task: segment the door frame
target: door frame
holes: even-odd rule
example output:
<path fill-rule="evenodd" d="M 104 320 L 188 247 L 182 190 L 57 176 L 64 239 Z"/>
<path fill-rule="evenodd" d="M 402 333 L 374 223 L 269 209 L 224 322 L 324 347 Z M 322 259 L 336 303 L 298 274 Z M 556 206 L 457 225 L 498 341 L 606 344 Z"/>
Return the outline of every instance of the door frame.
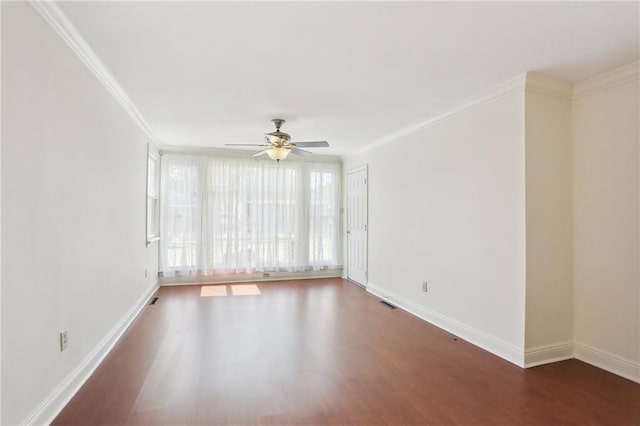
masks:
<path fill-rule="evenodd" d="M 346 256 L 345 261 L 346 277 L 349 281 L 366 289 L 368 281 L 368 198 L 368 189 L 369 185 L 368 172 L 368 164 L 364 164 L 348 170 L 345 174 L 346 189 L 345 208 L 345 250 Z M 364 200 L 365 213 L 364 211 L 365 232 L 364 239 L 365 246 L 364 255 L 364 268 L 365 282 L 361 284 L 353 280 L 349 279 L 349 236 L 348 232 L 349 202 L 349 175 L 360 172 L 365 171 Z"/>

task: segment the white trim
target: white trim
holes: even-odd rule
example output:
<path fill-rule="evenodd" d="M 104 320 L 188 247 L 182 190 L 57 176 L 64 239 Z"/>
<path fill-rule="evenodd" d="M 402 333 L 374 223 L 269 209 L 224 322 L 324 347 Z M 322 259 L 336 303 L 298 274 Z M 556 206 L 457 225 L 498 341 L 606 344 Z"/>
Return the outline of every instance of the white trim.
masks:
<path fill-rule="evenodd" d="M 640 383 L 640 364 L 638 363 L 610 353 L 579 342 L 574 342 L 574 358 L 603 369 L 620 376 L 638 383 Z"/>
<path fill-rule="evenodd" d="M 528 368 L 560 361 L 571 359 L 573 358 L 573 342 L 569 341 L 559 343 L 544 345 L 528 349 L 525 352 L 525 368 Z"/>
<path fill-rule="evenodd" d="M 524 352 L 516 346 L 456 320 L 418 305 L 411 301 L 388 290 L 376 286 L 368 282 L 366 290 L 371 293 L 377 296 L 390 301 L 404 310 L 432 324 L 457 336 L 471 343 L 520 367 L 524 367 Z"/>
<path fill-rule="evenodd" d="M 145 232 L 146 236 L 145 240 L 147 249 L 153 243 L 160 240 L 160 181 L 161 177 L 160 164 L 160 154 L 153 152 L 149 143 L 147 145 L 146 181 L 145 214 Z M 149 234 L 149 211 L 150 187 L 149 176 L 150 168 L 149 166 L 151 161 L 155 162 L 156 174 L 154 183 L 156 192 L 157 192 L 155 197 L 156 201 L 155 210 L 153 213 L 156 226 L 155 233 Z"/>
<path fill-rule="evenodd" d="M 140 112 L 108 69 L 93 51 L 67 17 L 53 1 L 41 1 L 29 0 L 30 4 L 55 31 L 96 77 L 136 123 L 153 143 L 159 148 L 164 144 L 146 121 Z"/>
<path fill-rule="evenodd" d="M 639 66 L 640 62 L 638 61 L 626 65 L 604 73 L 583 81 L 576 83 L 573 90 L 573 98 L 575 99 L 595 93 L 639 78 L 640 70 Z"/>
<path fill-rule="evenodd" d="M 266 282 L 296 280 L 336 278 L 341 278 L 342 273 L 342 269 L 325 270 L 304 272 L 294 273 L 296 272 L 269 272 L 269 277 L 264 277 L 263 273 L 241 274 L 229 274 L 216 276 L 214 275 L 190 277 L 161 277 L 159 281 L 159 286 L 175 286 L 192 285 L 215 284 L 227 284 L 243 282 Z"/>
<path fill-rule="evenodd" d="M 367 171 L 367 176 L 368 174 L 368 164 L 364 164 L 351 169 L 345 172 L 345 176 L 346 175 L 359 172 L 362 171 Z"/>
<path fill-rule="evenodd" d="M 516 77 L 512 78 L 477 95 L 458 103 L 438 114 L 432 115 L 421 121 L 411 124 L 404 128 L 386 135 L 374 141 L 370 144 L 360 149 L 346 155 L 342 158 L 349 158 L 363 153 L 380 146 L 409 136 L 427 128 L 432 127 L 469 111 L 476 109 L 520 91 L 524 91 L 526 83 L 527 74 L 523 74 Z"/>
<path fill-rule="evenodd" d="M 421 121 L 411 124 L 404 128 L 386 135 L 374 141 L 370 144 L 360 149 L 345 155 L 341 158 L 347 159 L 364 153 L 382 145 L 404 138 L 424 129 L 432 127 L 457 116 L 501 99 L 515 92 L 527 90 L 568 99 L 574 99 L 639 78 L 639 61 L 632 63 L 576 84 L 552 78 L 536 72 L 528 72 L 510 79 L 479 94 L 471 97 L 437 114 L 432 115 Z"/>
<path fill-rule="evenodd" d="M 557 97 L 565 99 L 571 99 L 573 91 L 573 84 L 562 80 L 555 79 L 539 73 L 533 72 L 528 72 L 526 75 L 526 90 Z"/>
<path fill-rule="evenodd" d="M 344 179 L 343 186 L 345 188 L 346 198 L 346 214 L 343 218 L 343 225 L 348 225 L 348 189 L 349 175 L 354 173 L 365 172 L 365 245 L 365 265 L 364 276 L 365 278 L 363 283 L 359 283 L 356 281 L 349 278 L 349 252 L 348 231 L 347 226 L 343 226 L 344 238 L 345 243 L 343 246 L 345 249 L 345 256 L 343 260 L 345 275 L 345 279 L 352 281 L 365 289 L 367 288 L 368 274 L 369 248 L 368 240 L 369 230 L 368 225 L 369 207 L 368 202 L 369 198 L 368 193 L 369 183 L 368 164 L 363 164 L 345 172 L 346 179 Z"/>
<path fill-rule="evenodd" d="M 109 353 L 130 325 L 146 305 L 148 301 L 158 288 L 157 279 L 140 297 L 123 317 L 95 347 L 79 365 L 61 381 L 57 387 L 47 396 L 21 424 L 30 425 L 39 425 L 50 424 L 77 392 Z"/>

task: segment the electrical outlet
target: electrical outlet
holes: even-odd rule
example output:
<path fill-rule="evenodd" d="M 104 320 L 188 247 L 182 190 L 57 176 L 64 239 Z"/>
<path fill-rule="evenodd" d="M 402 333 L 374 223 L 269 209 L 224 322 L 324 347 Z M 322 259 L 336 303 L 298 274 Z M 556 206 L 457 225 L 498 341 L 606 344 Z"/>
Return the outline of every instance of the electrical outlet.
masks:
<path fill-rule="evenodd" d="M 270 277 L 270 272 L 263 272 L 263 277 Z"/>
<path fill-rule="evenodd" d="M 428 283 L 425 279 L 422 283 L 422 291 L 424 292 L 428 292 Z"/>
<path fill-rule="evenodd" d="M 67 349 L 69 344 L 68 335 L 67 329 L 59 333 L 60 341 L 60 351 L 63 351 Z"/>

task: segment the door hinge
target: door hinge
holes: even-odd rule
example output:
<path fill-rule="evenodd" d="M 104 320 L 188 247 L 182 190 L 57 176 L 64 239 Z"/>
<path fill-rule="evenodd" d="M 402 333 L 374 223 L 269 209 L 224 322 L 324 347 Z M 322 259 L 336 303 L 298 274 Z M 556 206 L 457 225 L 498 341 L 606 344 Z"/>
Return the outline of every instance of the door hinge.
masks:
<path fill-rule="evenodd" d="M 367 230 L 367 224 L 365 224 L 364 227 L 365 233 Z"/>
<path fill-rule="evenodd" d="M 364 183 L 366 186 L 367 182 L 367 178 L 364 178 Z"/>

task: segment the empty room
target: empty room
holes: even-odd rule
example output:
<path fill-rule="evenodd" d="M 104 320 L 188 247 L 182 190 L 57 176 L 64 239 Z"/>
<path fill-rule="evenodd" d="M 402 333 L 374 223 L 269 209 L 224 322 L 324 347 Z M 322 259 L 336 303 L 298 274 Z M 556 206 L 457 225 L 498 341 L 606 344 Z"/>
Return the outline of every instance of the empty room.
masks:
<path fill-rule="evenodd" d="M 0 274 L 0 425 L 427 425 L 640 425 L 640 4 L 636 1 L 586 2 L 204 1 L 1 1 Z"/>

